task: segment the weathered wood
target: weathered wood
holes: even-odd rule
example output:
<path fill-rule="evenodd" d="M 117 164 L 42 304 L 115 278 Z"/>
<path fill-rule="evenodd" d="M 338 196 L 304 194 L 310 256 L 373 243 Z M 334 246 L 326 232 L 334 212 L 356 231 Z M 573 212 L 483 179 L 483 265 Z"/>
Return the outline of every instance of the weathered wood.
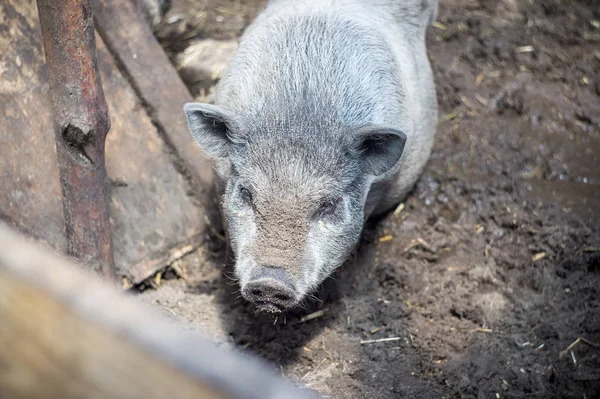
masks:
<path fill-rule="evenodd" d="M 282 398 L 297 399 L 314 397 L 279 378 L 258 360 L 219 348 L 190 332 L 184 331 L 183 325 L 168 321 L 135 298 L 127 298 L 88 272 L 73 266 L 29 243 L 0 224 L 0 398 L 22 399 L 51 398 L 132 398 L 146 399 L 159 398 L 228 398 L 269 399 Z"/>
<path fill-rule="evenodd" d="M 88 0 L 37 0 L 44 45 L 54 120 L 54 128 L 62 193 L 68 253 L 107 279 L 116 280 L 113 255 L 106 182 L 107 174 L 105 164 L 105 142 L 110 126 L 108 107 L 103 93 L 96 55 L 95 32 L 91 7 Z"/>
<path fill-rule="evenodd" d="M 111 119 L 111 129 L 106 141 L 106 152 L 113 252 L 118 275 L 137 283 L 150 276 L 187 250 L 187 245 L 198 246 L 204 238 L 205 221 L 204 206 L 188 195 L 189 185 L 172 163 L 172 156 L 126 78 L 119 70 L 99 35 L 96 38 L 98 65 Z M 36 3 L 20 0 L 0 1 L 0 218 L 26 234 L 48 244 L 59 253 L 67 253 L 57 158 L 52 132 L 52 113 L 43 48 Z"/>
<path fill-rule="evenodd" d="M 95 12 L 94 16 L 98 31 L 112 54 L 120 63 L 130 82 L 153 117 L 154 121 L 163 133 L 166 141 L 182 162 L 181 166 L 188 171 L 188 176 L 194 185 L 193 190 L 201 195 L 210 189 L 213 177 L 212 164 L 204 156 L 201 150 L 193 141 L 187 127 L 182 105 L 193 100 L 187 88 L 182 81 L 155 37 L 150 27 L 136 9 L 135 3 L 129 0 L 90 0 Z"/>

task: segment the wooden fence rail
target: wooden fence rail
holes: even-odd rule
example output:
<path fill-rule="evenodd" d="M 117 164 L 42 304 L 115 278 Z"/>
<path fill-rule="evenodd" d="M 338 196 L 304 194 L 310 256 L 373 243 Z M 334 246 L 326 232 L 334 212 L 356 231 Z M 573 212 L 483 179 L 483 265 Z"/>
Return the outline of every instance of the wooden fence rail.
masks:
<path fill-rule="evenodd" d="M 295 387 L 275 374 L 259 360 L 220 348 L 164 317 L 134 297 L 128 298 L 90 272 L 71 264 L 0 225 L 0 399 L 73 398 L 141 399 L 164 398 L 298 399 L 315 397 L 307 391 Z"/>

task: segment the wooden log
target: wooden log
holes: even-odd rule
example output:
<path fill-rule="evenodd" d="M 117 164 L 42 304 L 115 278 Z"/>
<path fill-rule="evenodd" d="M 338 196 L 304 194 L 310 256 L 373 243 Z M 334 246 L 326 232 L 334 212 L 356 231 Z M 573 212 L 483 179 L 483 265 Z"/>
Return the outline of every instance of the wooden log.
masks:
<path fill-rule="evenodd" d="M 20 399 L 63 398 L 159 399 L 169 398 L 264 399 L 287 398 L 291 399 L 314 398 L 310 394 L 282 380 L 258 360 L 219 348 L 158 314 L 135 298 L 126 298 L 113 287 L 100 280 L 88 271 L 73 266 L 18 236 L 0 224 L 0 398 Z"/>
<path fill-rule="evenodd" d="M 96 55 L 95 33 L 91 7 L 88 0 L 37 0 L 44 45 L 53 112 L 54 128 L 63 202 L 68 252 L 84 264 L 94 269 L 106 279 L 116 280 L 111 236 L 106 182 L 107 176 L 104 153 L 106 136 L 110 128 L 108 108 L 102 88 Z"/>

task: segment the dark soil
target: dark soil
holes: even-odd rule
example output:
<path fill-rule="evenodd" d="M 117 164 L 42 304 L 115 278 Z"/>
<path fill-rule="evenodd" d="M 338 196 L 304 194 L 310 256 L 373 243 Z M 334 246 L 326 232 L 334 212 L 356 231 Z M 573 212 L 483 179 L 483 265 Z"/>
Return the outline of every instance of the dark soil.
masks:
<path fill-rule="evenodd" d="M 435 147 L 427 170 L 403 208 L 368 226 L 357 255 L 324 284 L 312 308 L 276 318 L 255 315 L 250 306 L 236 296 L 237 287 L 225 276 L 223 242 L 215 238 L 165 272 L 160 288 L 143 291 L 142 297 L 203 328 L 215 338 L 228 340 L 269 360 L 287 376 L 322 393 L 337 398 L 600 398 L 600 7 L 596 1 L 442 0 L 438 22 L 430 29 L 429 48 L 439 92 L 440 120 Z M 196 11 L 188 13 L 178 31 L 159 30 L 164 46 L 172 53 L 181 51 L 189 37 L 236 38 L 255 15 L 263 1 L 185 0 Z M 187 279 L 167 279 L 175 269 L 187 273 Z M 305 321 L 302 317 L 317 311 L 313 320 Z M 393 340 L 360 344 L 385 337 Z M 198 9 L 207 14 L 199 24 Z"/>

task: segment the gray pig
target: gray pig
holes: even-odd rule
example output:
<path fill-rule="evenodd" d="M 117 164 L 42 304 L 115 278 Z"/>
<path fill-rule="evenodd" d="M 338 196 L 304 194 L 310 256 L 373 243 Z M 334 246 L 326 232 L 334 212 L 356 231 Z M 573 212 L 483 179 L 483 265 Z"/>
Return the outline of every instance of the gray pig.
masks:
<path fill-rule="evenodd" d="M 256 304 L 258 310 L 276 313 L 295 307 L 346 260 L 359 240 L 366 219 L 390 210 L 404 198 L 418 179 L 429 157 L 435 132 L 437 116 L 436 94 L 425 43 L 426 30 L 437 15 L 438 0 L 272 0 L 243 35 L 239 49 L 226 74 L 216 87 L 215 105 L 192 103 L 184 105 L 191 134 L 207 155 L 213 160 L 222 195 L 221 206 L 225 226 L 236 261 L 235 272 L 244 298 Z"/>

